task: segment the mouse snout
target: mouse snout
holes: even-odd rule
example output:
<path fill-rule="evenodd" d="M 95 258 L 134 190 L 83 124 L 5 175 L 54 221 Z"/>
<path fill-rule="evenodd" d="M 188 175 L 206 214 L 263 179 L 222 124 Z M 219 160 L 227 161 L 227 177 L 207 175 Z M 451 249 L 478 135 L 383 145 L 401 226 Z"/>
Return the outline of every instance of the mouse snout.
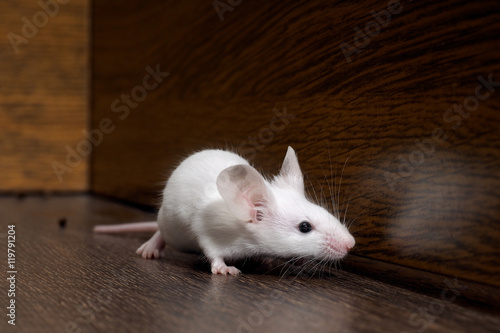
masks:
<path fill-rule="evenodd" d="M 343 244 L 346 251 L 347 252 L 351 250 L 354 246 L 355 245 L 355 241 L 353 237 L 351 237 L 351 238 L 345 241 L 344 244 Z"/>
<path fill-rule="evenodd" d="M 354 247 L 355 243 L 355 241 L 353 237 L 349 235 L 347 235 L 343 237 L 345 238 L 335 238 L 331 236 L 327 238 L 326 246 L 328 251 L 335 257 L 339 256 L 343 257 Z"/>

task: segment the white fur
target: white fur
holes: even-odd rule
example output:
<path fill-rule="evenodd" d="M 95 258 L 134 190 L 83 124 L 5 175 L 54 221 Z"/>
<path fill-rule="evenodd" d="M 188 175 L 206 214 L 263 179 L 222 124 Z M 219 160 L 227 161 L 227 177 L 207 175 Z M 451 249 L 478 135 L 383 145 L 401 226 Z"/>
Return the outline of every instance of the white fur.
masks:
<path fill-rule="evenodd" d="M 163 202 L 158 215 L 158 225 L 159 229 L 151 239 L 140 247 L 136 252 L 146 258 L 158 258 L 165 243 L 182 251 L 204 252 L 211 264 L 213 274 L 239 274 L 238 268 L 226 266 L 225 260 L 245 258 L 251 256 L 263 255 L 287 257 L 306 257 L 329 261 L 343 258 L 356 242 L 342 223 L 323 208 L 309 201 L 304 194 L 303 176 L 294 150 L 289 147 L 279 174 L 271 180 L 264 179 L 245 159 L 231 152 L 220 150 L 205 150 L 191 155 L 176 168 L 168 181 L 163 193 Z M 150 224 L 143 223 L 143 227 L 133 224 L 114 226 L 95 226 L 95 232 L 126 232 L 147 231 Z M 311 222 L 312 230 L 307 233 L 300 232 L 298 226 L 303 221 Z"/>

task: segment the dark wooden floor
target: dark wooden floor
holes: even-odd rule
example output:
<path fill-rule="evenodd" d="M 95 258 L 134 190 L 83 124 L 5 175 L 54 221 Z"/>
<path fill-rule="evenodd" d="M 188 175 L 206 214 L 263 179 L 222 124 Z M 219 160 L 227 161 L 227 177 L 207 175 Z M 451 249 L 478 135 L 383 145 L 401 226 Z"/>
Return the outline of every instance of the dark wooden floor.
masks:
<path fill-rule="evenodd" d="M 0 197 L 0 239 L 2 276 L 0 306 L 4 312 L 0 326 L 0 332 L 266 332 L 500 332 L 500 316 L 495 308 L 490 313 L 465 302 L 442 302 L 439 292 L 433 297 L 382 283 L 377 280 L 338 270 L 321 276 L 299 275 L 297 271 L 287 275 L 279 274 L 279 269 L 267 274 L 263 269 L 247 263 L 241 276 L 213 276 L 200 256 L 168 250 L 162 260 L 144 260 L 135 255 L 135 249 L 146 239 L 148 235 L 93 235 L 90 230 L 94 224 L 150 220 L 155 218 L 154 214 L 101 198 L 80 195 L 50 197 L 38 196 L 17 197 L 9 196 Z M 9 326 L 6 319 L 7 293 L 6 253 L 8 225 L 16 225 L 16 327 Z"/>

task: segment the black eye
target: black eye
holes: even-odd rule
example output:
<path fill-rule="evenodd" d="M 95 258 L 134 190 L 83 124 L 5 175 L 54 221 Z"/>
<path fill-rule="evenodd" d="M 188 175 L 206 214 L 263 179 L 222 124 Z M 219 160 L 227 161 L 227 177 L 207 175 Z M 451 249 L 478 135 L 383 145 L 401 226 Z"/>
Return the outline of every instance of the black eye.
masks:
<path fill-rule="evenodd" d="M 306 221 L 304 221 L 300 223 L 298 227 L 300 232 L 304 233 L 308 233 L 309 232 L 312 230 L 312 227 L 310 223 Z"/>

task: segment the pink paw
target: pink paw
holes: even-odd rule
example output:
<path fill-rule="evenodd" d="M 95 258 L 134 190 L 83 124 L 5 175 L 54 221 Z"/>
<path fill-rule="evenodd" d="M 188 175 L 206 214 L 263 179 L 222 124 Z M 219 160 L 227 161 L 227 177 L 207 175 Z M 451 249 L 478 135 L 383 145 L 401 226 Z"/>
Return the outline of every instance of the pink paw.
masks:
<path fill-rule="evenodd" d="M 142 257 L 142 258 L 149 259 L 156 259 L 160 257 L 160 251 L 155 247 L 149 246 L 151 245 L 147 243 L 149 242 L 147 242 L 137 249 L 136 253 Z"/>
<path fill-rule="evenodd" d="M 228 266 L 224 264 L 226 263 L 215 263 L 217 264 L 212 264 L 211 269 L 212 273 L 215 274 L 227 275 L 228 274 L 236 276 L 240 274 L 241 272 L 237 268 L 233 266 Z"/>
<path fill-rule="evenodd" d="M 163 240 L 159 231 L 158 230 L 152 238 L 143 244 L 137 249 L 136 253 L 146 259 L 155 259 L 159 258 L 165 245 Z"/>

